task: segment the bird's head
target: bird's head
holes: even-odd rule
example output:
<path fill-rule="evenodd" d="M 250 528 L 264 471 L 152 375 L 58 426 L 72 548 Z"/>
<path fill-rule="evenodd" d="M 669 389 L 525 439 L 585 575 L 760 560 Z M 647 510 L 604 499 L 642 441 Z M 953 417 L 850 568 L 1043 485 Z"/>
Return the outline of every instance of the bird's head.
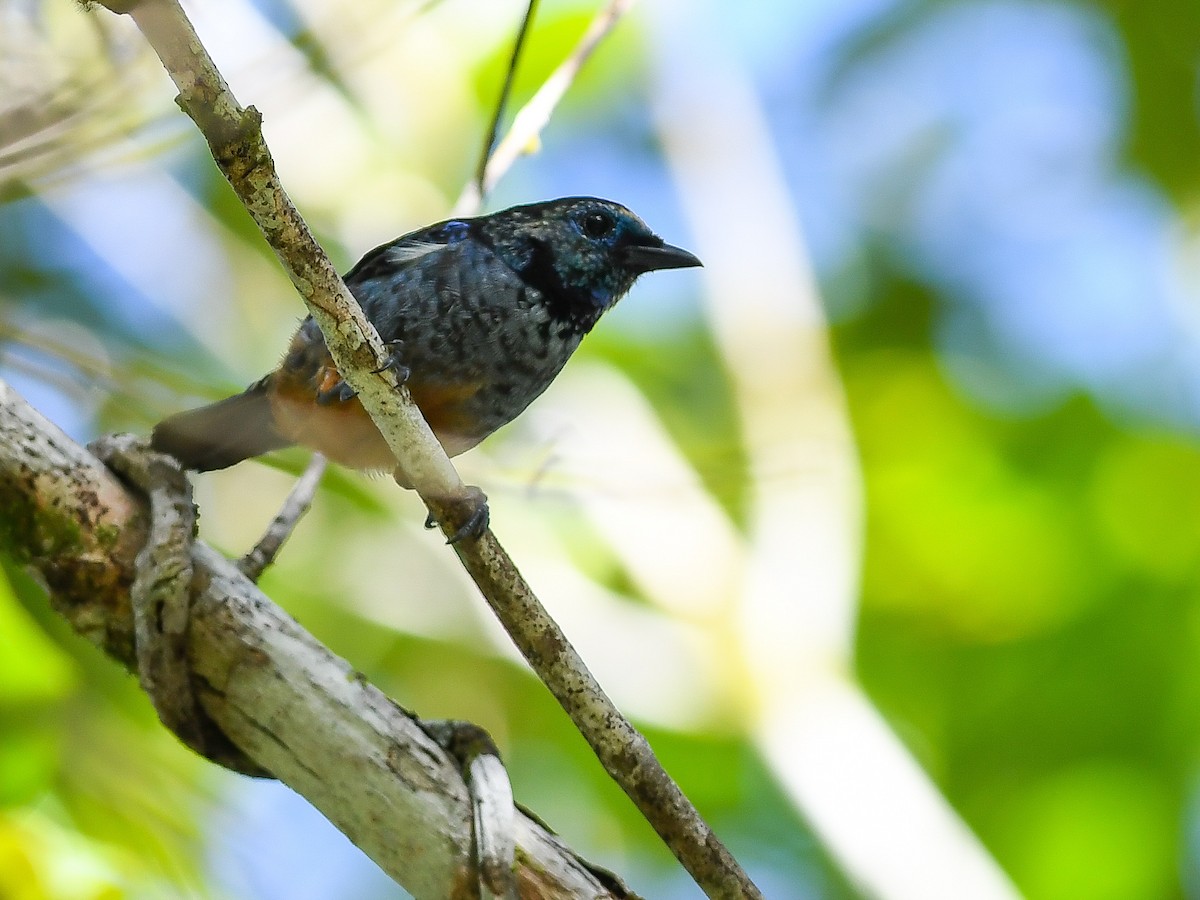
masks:
<path fill-rule="evenodd" d="M 653 270 L 700 266 L 700 260 L 686 250 L 664 243 L 635 213 L 615 202 L 589 197 L 573 197 L 514 207 L 478 220 L 481 233 L 497 254 L 529 283 L 543 292 L 555 317 L 584 331 L 589 330 L 604 311 L 612 307 L 630 288 L 638 276 Z"/>

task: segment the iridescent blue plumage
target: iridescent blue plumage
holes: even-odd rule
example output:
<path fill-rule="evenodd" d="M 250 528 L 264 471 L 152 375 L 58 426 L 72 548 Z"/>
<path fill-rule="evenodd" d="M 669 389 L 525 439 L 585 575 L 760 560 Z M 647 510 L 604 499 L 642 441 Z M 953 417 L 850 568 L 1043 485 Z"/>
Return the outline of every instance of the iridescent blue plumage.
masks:
<path fill-rule="evenodd" d="M 700 265 L 692 254 L 664 243 L 631 210 L 607 200 L 574 197 L 515 207 L 484 217 L 448 220 L 420 229 L 371 251 L 344 277 L 383 340 L 397 348 L 398 360 L 409 373 L 408 388 L 438 437 L 451 455 L 469 448 L 523 411 L 552 381 L 585 335 L 646 271 Z M 195 469 L 219 468 L 289 442 L 305 443 L 348 465 L 372 469 L 390 464 L 391 454 L 368 421 L 363 427 L 342 413 L 362 413 L 352 393 L 342 385 L 315 322 L 305 319 L 279 369 L 235 399 L 167 420 L 155 430 L 154 443 Z M 266 419 L 239 429 L 239 415 Z"/>

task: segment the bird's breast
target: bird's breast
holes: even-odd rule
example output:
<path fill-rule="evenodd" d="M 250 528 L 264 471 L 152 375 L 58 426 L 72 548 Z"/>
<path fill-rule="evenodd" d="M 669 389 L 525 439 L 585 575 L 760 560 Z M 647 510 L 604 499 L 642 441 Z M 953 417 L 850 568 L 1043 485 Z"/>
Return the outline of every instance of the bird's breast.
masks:
<path fill-rule="evenodd" d="M 429 291 L 389 293 L 377 284 L 360 299 L 384 340 L 397 342 L 398 356 L 410 372 L 406 385 L 443 447 L 452 456 L 471 448 L 524 411 L 552 382 L 580 343 L 583 333 L 556 318 L 537 290 L 496 278 L 493 291 L 469 290 L 461 274 L 445 276 L 445 284 L 429 285 Z M 277 377 L 272 406 L 280 431 L 297 442 L 319 449 L 332 459 L 359 468 L 384 468 L 391 456 L 356 399 L 316 402 L 317 394 L 327 395 L 340 378 L 319 330 L 310 318 L 299 328 Z"/>

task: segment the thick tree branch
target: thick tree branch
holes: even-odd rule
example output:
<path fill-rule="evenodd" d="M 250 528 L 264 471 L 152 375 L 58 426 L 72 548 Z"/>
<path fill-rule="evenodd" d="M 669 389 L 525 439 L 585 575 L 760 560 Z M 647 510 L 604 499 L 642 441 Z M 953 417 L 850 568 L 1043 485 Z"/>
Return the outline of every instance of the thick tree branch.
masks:
<path fill-rule="evenodd" d="M 458 766 L 419 722 L 316 641 L 223 557 L 198 542 L 193 549 L 194 593 L 187 643 L 196 693 L 205 712 L 246 756 L 306 797 L 395 880 L 420 898 L 471 897 L 475 888 L 471 857 L 471 805 Z M 151 527 L 144 499 L 131 494 L 101 462 L 57 429 L 0 380 L 0 549 L 26 564 L 45 582 L 54 606 L 83 635 L 131 670 L 136 665 L 134 619 L 129 600 L 137 556 Z M 534 819 L 516 814 L 517 878 L 522 896 L 557 898 L 631 896 L 615 879 L 591 869 Z"/>
<path fill-rule="evenodd" d="M 259 113 L 239 106 L 176 0 L 110 0 L 109 9 L 131 15 L 179 88 L 178 102 L 203 132 L 219 166 L 280 259 L 324 335 L 335 364 L 391 447 L 399 466 L 448 535 L 456 533 L 470 511 L 463 502 L 471 496 L 409 396 L 390 371 L 382 370 L 384 351 L 379 338 L 283 190 L 261 133 Z M 702 889 L 711 897 L 760 897 L 756 887 L 658 761 L 646 742 L 601 690 L 563 634 L 544 609 L 489 530 L 480 539 L 460 542 L 455 549 L 517 646 L 572 719 L 595 753 Z M 534 111 L 546 116 L 588 55 L 632 0 L 611 0 L 606 15 L 592 24 L 577 53 L 552 76 L 549 104 Z"/>

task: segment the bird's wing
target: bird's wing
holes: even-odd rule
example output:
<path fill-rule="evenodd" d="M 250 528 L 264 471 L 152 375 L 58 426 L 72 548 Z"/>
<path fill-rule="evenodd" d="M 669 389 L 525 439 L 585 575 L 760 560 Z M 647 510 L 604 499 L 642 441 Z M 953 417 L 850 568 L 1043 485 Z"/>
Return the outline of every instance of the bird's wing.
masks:
<path fill-rule="evenodd" d="M 463 242 L 472 234 L 474 228 L 470 220 L 448 220 L 407 234 L 379 246 L 366 253 L 343 278 L 348 286 L 392 275 L 407 262 L 450 245 Z"/>

